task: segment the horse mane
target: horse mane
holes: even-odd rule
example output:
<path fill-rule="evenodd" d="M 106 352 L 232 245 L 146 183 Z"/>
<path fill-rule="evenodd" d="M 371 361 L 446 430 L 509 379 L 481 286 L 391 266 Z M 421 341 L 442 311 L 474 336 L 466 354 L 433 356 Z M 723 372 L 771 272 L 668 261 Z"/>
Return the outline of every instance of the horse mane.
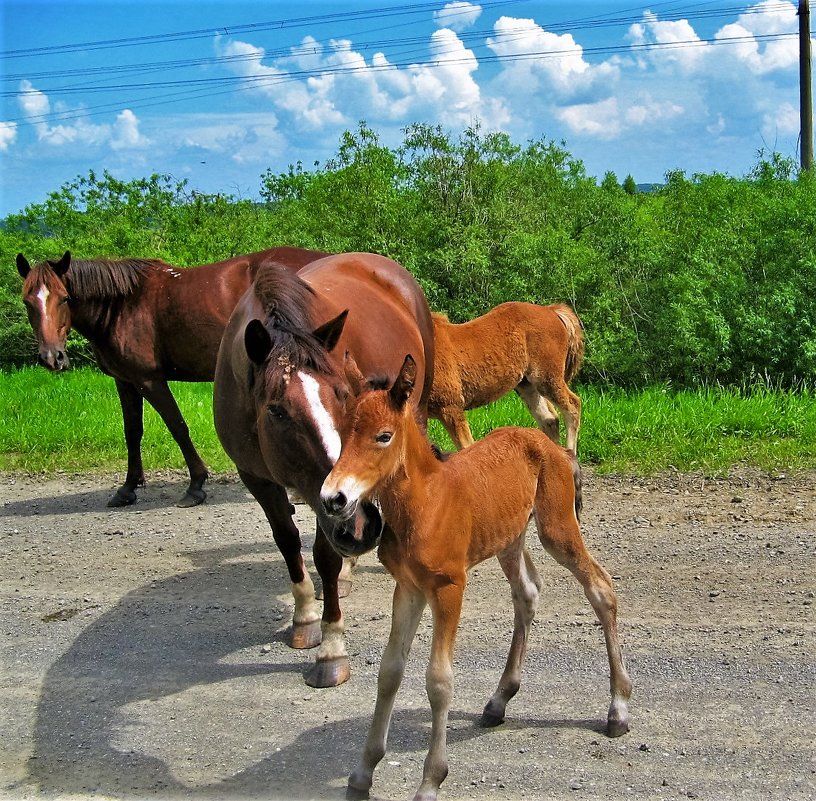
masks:
<path fill-rule="evenodd" d="M 132 294 L 141 284 L 145 276 L 154 268 L 168 266 L 160 260 L 138 259 L 108 260 L 109 259 L 87 260 L 72 259 L 70 268 L 63 279 L 70 294 L 77 300 L 96 299 L 114 299 Z"/>
<path fill-rule="evenodd" d="M 329 361 L 324 347 L 313 335 L 313 325 L 310 313 L 315 293 L 309 285 L 288 269 L 273 261 L 260 266 L 254 281 L 254 293 L 264 312 L 264 324 L 272 339 L 272 353 L 266 364 L 265 385 L 273 392 L 279 392 L 291 373 L 306 368 L 322 373 L 330 372 Z"/>

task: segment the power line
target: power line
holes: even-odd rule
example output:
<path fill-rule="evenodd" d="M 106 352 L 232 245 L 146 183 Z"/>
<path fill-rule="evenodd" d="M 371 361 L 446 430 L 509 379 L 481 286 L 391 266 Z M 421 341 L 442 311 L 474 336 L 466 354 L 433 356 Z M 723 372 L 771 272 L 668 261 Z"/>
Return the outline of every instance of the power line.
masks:
<path fill-rule="evenodd" d="M 210 79 L 159 82 L 148 84 L 136 84 L 102 87 L 98 91 L 151 91 L 157 88 L 178 88 L 199 86 L 188 91 L 178 91 L 148 100 L 125 103 L 120 102 L 90 107 L 78 111 L 28 116 L 11 120 L 7 122 L 45 123 L 50 119 L 57 121 L 66 121 L 83 118 L 126 106 L 130 109 L 159 106 L 180 100 L 219 96 L 237 91 L 261 90 L 318 75 L 351 76 L 362 73 L 380 72 L 410 66 L 410 62 L 401 63 L 397 62 L 382 66 L 368 65 L 361 67 L 322 67 L 318 69 L 294 71 L 273 75 L 251 76 L 226 76 Z M 705 46 L 720 46 L 761 41 L 766 42 L 797 38 L 797 33 L 790 33 L 697 39 L 664 43 L 648 43 L 565 50 L 537 51 L 506 56 L 486 55 L 480 59 L 480 63 L 510 62 L 569 57 L 581 54 L 597 55 L 682 49 Z M 436 58 L 423 63 L 426 68 L 468 63 L 470 58 Z M 27 92 L 0 93 L 0 97 L 15 94 L 24 96 Z M 235 83 L 226 89 L 210 88 Z M 39 90 L 32 90 L 29 94 L 39 93 Z"/>
<path fill-rule="evenodd" d="M 255 76 L 235 75 L 99 85 L 85 83 L 80 85 L 0 92 L 0 96 L 21 98 L 38 94 L 63 95 L 109 92 L 154 92 L 161 89 L 174 90 L 159 97 L 138 98 L 93 106 L 71 112 L 25 116 L 7 121 L 39 123 L 74 120 L 108 112 L 112 108 L 146 108 L 178 101 L 218 96 L 233 92 L 260 89 L 317 76 L 343 76 L 409 68 L 420 54 L 416 48 L 422 47 L 424 56 L 428 42 L 427 37 L 412 37 L 355 44 L 355 52 L 362 52 L 394 46 L 400 49 L 400 58 L 382 66 L 366 65 L 361 67 L 323 66 L 309 70 L 296 70 Z M 533 51 L 506 56 L 485 52 L 479 56 L 479 63 L 504 63 L 582 55 L 593 56 L 752 42 L 768 42 L 795 37 L 795 33 L 694 39 L 685 41 L 615 45 L 600 47 Z M 67 70 L 40 74 L 40 78 L 103 74 L 107 80 L 115 73 L 149 73 L 190 66 L 216 65 L 221 66 L 260 59 L 257 54 L 232 56 L 217 56 L 204 59 L 183 59 L 172 62 L 156 62 L 139 65 L 111 65 L 85 72 Z M 611 14 L 546 25 L 545 30 L 550 33 L 626 25 L 643 21 L 643 9 L 626 9 L 615 16 Z M 689 8 L 664 11 L 660 22 L 684 19 L 708 19 L 736 14 L 761 13 L 756 7 L 700 8 L 708 3 Z M 287 26 L 310 23 L 315 20 L 357 19 L 363 16 L 383 15 L 380 9 L 366 12 L 348 12 L 285 21 Z M 477 39 L 473 47 L 486 48 L 485 36 L 495 34 L 493 30 L 461 32 L 457 38 L 462 45 Z M 445 58 L 450 51 L 436 51 L 432 58 L 423 60 L 422 67 L 462 64 L 466 59 Z M 423 3 L 386 10 L 390 12 L 413 13 L 418 9 L 425 13 L 430 6 L 438 9 L 438 3 Z M 502 31 L 501 41 L 506 42 L 528 34 L 527 27 Z M 263 52 L 264 57 L 292 56 L 292 48 Z M 791 8 L 789 3 L 770 3 L 759 7 L 763 11 Z M 191 36 L 199 32 L 159 34 L 150 38 Z M 519 0 L 501 0 L 493 3 L 482 3 L 482 7 L 508 5 Z M 274 23 L 258 23 L 241 27 L 254 30 Z M 107 40 L 96 44 L 108 44 L 114 41 L 136 42 L 136 40 Z M 316 42 L 315 51 L 321 50 L 323 43 Z M 677 3 L 661 3 L 650 7 L 673 5 Z M 79 45 L 61 45 L 56 47 L 79 47 Z M 632 16 L 633 11 L 640 11 L 640 16 Z M 26 75 L 27 79 L 35 77 L 37 73 Z"/>

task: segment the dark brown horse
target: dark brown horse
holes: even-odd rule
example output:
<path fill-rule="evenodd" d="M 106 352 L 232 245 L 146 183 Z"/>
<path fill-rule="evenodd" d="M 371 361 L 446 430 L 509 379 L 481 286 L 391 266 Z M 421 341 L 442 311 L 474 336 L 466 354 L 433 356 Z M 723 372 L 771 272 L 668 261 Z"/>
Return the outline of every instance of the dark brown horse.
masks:
<path fill-rule="evenodd" d="M 425 422 L 433 368 L 433 329 L 428 305 L 419 285 L 404 268 L 387 258 L 369 253 L 335 255 L 313 262 L 296 275 L 273 264 L 260 268 L 254 283 L 238 303 L 226 329 L 218 357 L 214 388 L 214 418 L 219 439 L 238 469 L 241 479 L 262 507 L 289 572 L 295 602 L 291 646 L 304 649 L 320 644 L 315 665 L 306 673 L 307 684 L 320 687 L 337 685 L 348 679 L 349 671 L 339 599 L 338 577 L 342 562 L 339 551 L 350 557 L 371 549 L 382 531 L 382 521 L 374 505 L 361 505 L 357 513 L 338 527 L 326 517 L 319 502 L 320 486 L 339 456 L 342 440 L 346 433 L 348 390 L 344 368 L 344 353 L 349 352 L 367 371 L 395 379 L 399 372 L 406 347 L 418 354 L 418 388 L 412 407 Z M 318 527 L 313 553 L 316 568 L 322 580 L 324 600 L 322 620 L 315 599 L 314 586 L 302 559 L 300 535 L 294 524 L 286 488 L 296 489 L 316 512 Z M 336 550 L 329 545 L 328 535 L 341 546 Z"/>
<path fill-rule="evenodd" d="M 434 371 L 434 384 L 429 404 L 429 416 L 440 420 L 459 449 L 474 443 L 464 411 L 493 402 L 513 389 L 518 393 L 543 431 L 555 442 L 559 443 L 559 425 L 557 416 L 550 406 L 551 401 L 561 412 L 566 424 L 566 446 L 576 453 L 582 401 L 568 386 L 579 370 L 584 356 L 584 341 L 581 321 L 569 306 L 561 304 L 547 306 L 518 302 L 508 302 L 499 305 L 483 316 L 462 324 L 453 324 L 442 314 L 434 314 L 436 361 Z"/>
<path fill-rule="evenodd" d="M 415 391 L 416 364 L 408 355 L 396 381 L 365 383 L 350 359 L 348 380 L 355 391 L 361 391 L 340 456 L 320 493 L 326 512 L 340 522 L 351 518 L 362 503 L 378 501 L 389 526 L 383 534 L 378 556 L 396 580 L 390 637 L 381 660 L 376 704 L 361 762 L 349 777 L 348 798 L 367 798 L 375 768 L 384 755 L 394 701 L 424 608 L 429 604 L 433 617 L 433 636 L 425 682 L 432 712 L 430 746 L 415 801 L 434 801 L 447 772 L 446 729 L 453 685 L 452 657 L 469 569 L 495 555 L 510 585 L 515 615 L 514 630 L 504 672 L 482 715 L 482 725 L 495 726 L 504 720 L 507 703 L 519 690 L 522 664 L 543 582 L 524 543 L 528 522 L 533 516 L 543 548 L 578 579 L 603 628 L 610 670 L 611 703 L 607 713 L 607 734 L 617 737 L 629 730 L 628 702 L 633 687 L 624 665 L 617 630 L 617 599 L 610 575 L 587 551 L 578 522 L 581 499 L 580 471 L 574 453 L 552 442 L 543 432 L 526 428 L 501 428 L 444 461 L 438 457 L 418 426 L 409 402 Z"/>
<path fill-rule="evenodd" d="M 207 470 L 190 438 L 188 428 L 168 385 L 167 381 L 212 381 L 220 339 L 232 310 L 253 279 L 260 265 L 274 261 L 294 271 L 326 253 L 287 247 L 280 247 L 194 268 L 180 269 L 158 260 L 74 260 L 67 251 L 59 261 L 47 261 L 32 267 L 22 254 L 17 255 L 17 268 L 24 281 L 22 294 L 28 317 L 38 340 L 40 363 L 56 373 L 69 367 L 64 343 L 72 326 L 90 341 L 100 369 L 115 379 L 123 415 L 128 464 L 126 480 L 111 498 L 108 506 L 122 506 L 135 502 L 137 486 L 145 484 L 141 453 L 144 399 L 155 408 L 182 451 L 190 474 L 190 485 L 178 506 L 193 506 L 204 501 Z"/>

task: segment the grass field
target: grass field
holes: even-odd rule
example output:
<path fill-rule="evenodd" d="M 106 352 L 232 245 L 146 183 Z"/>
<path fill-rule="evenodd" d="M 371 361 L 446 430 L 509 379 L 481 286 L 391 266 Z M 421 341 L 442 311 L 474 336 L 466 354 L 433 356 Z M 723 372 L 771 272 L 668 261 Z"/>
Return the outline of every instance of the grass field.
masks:
<path fill-rule="evenodd" d="M 675 392 L 660 386 L 635 392 L 603 391 L 590 387 L 577 388 L 584 402 L 579 451 L 581 460 L 607 472 L 649 473 L 666 469 L 722 473 L 735 463 L 750 464 L 772 471 L 816 467 L 816 399 L 812 390 L 780 391 L 758 386 L 744 390 L 717 388 Z M 11 373 L 0 373 L 0 470 L 28 472 L 105 472 L 125 469 L 125 451 L 120 410 L 113 380 L 91 369 L 78 369 L 59 376 L 34 367 Z M 235 469 L 221 448 L 212 425 L 211 385 L 175 383 L 172 387 L 201 455 L 214 472 L 228 472 Z M 180 452 L 153 409 L 145 406 L 144 469 L 184 467 Z M 513 393 L 497 403 L 469 413 L 470 424 L 477 439 L 499 425 L 534 425 L 531 416 Z M 452 446 L 441 426 L 432 420 L 430 434 L 444 449 Z"/>

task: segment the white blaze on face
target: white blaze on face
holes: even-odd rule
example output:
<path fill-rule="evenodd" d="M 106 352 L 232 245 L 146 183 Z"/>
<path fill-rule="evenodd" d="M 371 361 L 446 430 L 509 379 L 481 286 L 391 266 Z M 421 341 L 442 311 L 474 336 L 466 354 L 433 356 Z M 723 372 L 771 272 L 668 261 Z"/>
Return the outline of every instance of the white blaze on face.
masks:
<path fill-rule="evenodd" d="M 332 464 L 336 463 L 340 456 L 341 446 L 340 436 L 335 426 L 334 421 L 320 398 L 320 388 L 318 382 L 311 376 L 299 371 L 298 376 L 302 384 L 307 401 L 311 411 L 313 420 L 319 433 L 325 450 Z"/>
<path fill-rule="evenodd" d="M 43 285 L 39 290 L 36 296 L 38 302 L 40 306 L 40 310 L 43 317 L 47 316 L 46 315 L 47 309 L 47 300 L 49 296 L 49 290 Z"/>

